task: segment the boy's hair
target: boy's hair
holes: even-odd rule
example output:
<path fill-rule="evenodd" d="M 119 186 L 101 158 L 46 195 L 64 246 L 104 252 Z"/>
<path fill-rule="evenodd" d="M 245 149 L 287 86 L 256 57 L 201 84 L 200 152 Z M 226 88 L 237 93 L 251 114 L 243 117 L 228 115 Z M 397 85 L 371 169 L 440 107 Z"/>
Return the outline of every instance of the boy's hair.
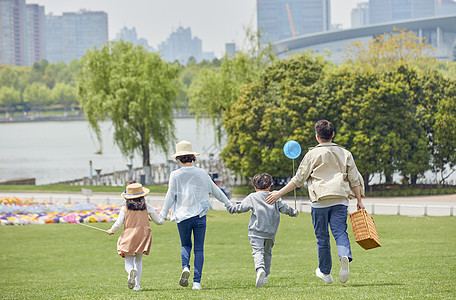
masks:
<path fill-rule="evenodd" d="M 126 205 L 129 210 L 138 211 L 142 211 L 146 209 L 146 204 L 144 195 L 140 197 L 131 199 L 126 199 Z"/>
<path fill-rule="evenodd" d="M 264 174 L 256 174 L 251 180 L 254 187 L 261 190 L 264 190 L 268 188 L 272 185 L 272 177 L 271 175 L 267 173 L 262 173 Z"/>
<path fill-rule="evenodd" d="M 196 159 L 195 155 L 191 154 L 192 155 L 186 155 L 178 156 L 174 159 L 176 159 L 176 161 L 180 161 L 183 164 L 187 163 L 191 163 L 195 161 L 196 161 Z"/>
<path fill-rule="evenodd" d="M 320 137 L 320 139 L 327 141 L 329 141 L 333 138 L 334 128 L 332 124 L 329 121 L 325 120 L 320 120 L 316 122 L 315 127 L 316 134 Z"/>

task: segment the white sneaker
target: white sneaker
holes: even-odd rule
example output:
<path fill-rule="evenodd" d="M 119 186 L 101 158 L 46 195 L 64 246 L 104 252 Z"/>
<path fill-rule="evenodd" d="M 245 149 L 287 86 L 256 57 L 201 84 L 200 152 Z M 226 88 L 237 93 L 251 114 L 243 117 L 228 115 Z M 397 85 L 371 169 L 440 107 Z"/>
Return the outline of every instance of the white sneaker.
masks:
<path fill-rule="evenodd" d="M 179 283 L 181 286 L 186 287 L 188 286 L 188 281 L 190 274 L 189 268 L 185 267 L 182 272 L 181 275 Z"/>
<path fill-rule="evenodd" d="M 136 291 L 141 291 L 142 290 L 141 286 L 137 285 L 132 289 Z"/>
<path fill-rule="evenodd" d="M 193 282 L 193 284 L 192 289 L 195 290 L 201 290 L 202 288 L 200 284 L 201 283 L 195 282 Z"/>
<path fill-rule="evenodd" d="M 136 280 L 137 270 L 133 269 L 132 269 L 129 274 L 128 278 L 127 283 L 129 289 L 133 289 L 134 288 L 136 284 Z"/>
<path fill-rule="evenodd" d="M 333 278 L 331 274 L 323 274 L 318 267 L 316 270 L 316 276 L 323 280 L 324 281 L 328 284 L 334 283 L 333 282 Z"/>
<path fill-rule="evenodd" d="M 261 268 L 257 271 L 256 286 L 258 288 L 262 287 L 264 283 L 264 279 L 266 275 L 266 274 L 264 270 L 264 269 Z"/>
<path fill-rule="evenodd" d="M 267 284 L 268 280 L 268 276 L 265 276 L 263 282 L 263 284 Z"/>
<path fill-rule="evenodd" d="M 348 281 L 349 277 L 349 260 L 347 256 L 343 256 L 340 260 L 341 264 L 341 270 L 340 268 L 339 278 L 341 283 L 345 283 Z"/>

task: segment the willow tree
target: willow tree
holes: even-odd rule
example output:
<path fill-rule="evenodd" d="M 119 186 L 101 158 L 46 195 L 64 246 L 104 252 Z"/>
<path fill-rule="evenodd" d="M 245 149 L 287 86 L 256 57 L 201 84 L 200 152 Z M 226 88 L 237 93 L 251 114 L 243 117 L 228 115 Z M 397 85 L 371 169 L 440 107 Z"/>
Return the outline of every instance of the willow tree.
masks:
<path fill-rule="evenodd" d="M 114 128 L 114 140 L 124 156 L 130 156 L 136 151 L 142 155 L 144 172 L 146 176 L 145 184 L 153 184 L 150 166 L 150 151 L 152 147 L 162 148 L 165 152 L 174 137 L 173 107 L 177 92 L 177 79 L 179 70 L 176 66 L 166 62 L 156 53 L 149 53 L 144 47 L 121 41 L 107 44 L 99 50 L 87 51 L 82 60 L 82 72 L 79 84 L 79 98 L 80 104 L 92 128 L 101 143 L 100 121 L 110 120 Z"/>

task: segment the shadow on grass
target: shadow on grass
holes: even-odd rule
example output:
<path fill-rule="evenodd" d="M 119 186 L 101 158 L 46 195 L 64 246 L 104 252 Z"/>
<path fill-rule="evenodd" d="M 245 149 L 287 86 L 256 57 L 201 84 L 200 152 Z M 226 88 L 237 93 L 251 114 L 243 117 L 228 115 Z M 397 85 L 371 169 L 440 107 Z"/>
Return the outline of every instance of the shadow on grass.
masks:
<path fill-rule="evenodd" d="M 254 288 L 256 289 L 255 285 L 251 286 L 238 286 L 218 287 L 203 287 L 202 291 L 208 291 L 227 290 L 241 290 L 245 289 L 245 290 Z M 193 291 L 191 286 L 184 288 L 180 287 L 174 288 L 142 288 L 143 292 L 147 291 L 148 292 L 152 291 L 156 292 L 175 291 L 179 292 L 180 291 L 182 292 Z M 195 292 L 200 292 L 197 290 L 195 290 Z"/>
<path fill-rule="evenodd" d="M 385 286 L 402 286 L 406 284 L 396 283 L 369 283 L 371 284 L 365 283 L 367 284 L 356 284 L 348 285 L 348 287 L 369 287 L 380 286 L 378 287 Z"/>

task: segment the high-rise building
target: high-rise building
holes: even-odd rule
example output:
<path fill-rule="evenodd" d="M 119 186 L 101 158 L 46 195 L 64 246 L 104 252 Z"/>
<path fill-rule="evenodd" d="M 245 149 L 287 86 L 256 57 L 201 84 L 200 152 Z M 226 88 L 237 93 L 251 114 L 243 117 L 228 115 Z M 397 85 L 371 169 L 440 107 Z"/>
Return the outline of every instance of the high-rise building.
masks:
<path fill-rule="evenodd" d="M 45 13 L 44 6 L 40 6 L 36 4 L 26 5 L 25 18 L 26 22 L 25 31 L 25 65 L 33 65 L 33 63 L 41 61 L 42 59 L 46 57 L 45 21 Z"/>
<path fill-rule="evenodd" d="M 437 15 L 441 16 L 450 15 L 455 15 L 456 13 L 456 2 L 452 0 L 437 0 Z"/>
<path fill-rule="evenodd" d="M 148 51 L 152 52 L 154 51 L 153 47 L 149 46 L 147 39 L 141 38 L 138 39 L 135 26 L 130 29 L 126 27 L 123 27 L 116 35 L 115 41 L 123 40 L 124 41 L 133 43 L 135 45 L 141 45 L 147 49 Z"/>
<path fill-rule="evenodd" d="M 369 20 L 370 24 L 377 24 L 410 19 L 431 17 L 436 15 L 436 0 L 369 0 Z"/>
<path fill-rule="evenodd" d="M 31 65 L 35 62 L 43 59 L 45 52 L 44 45 L 45 41 L 44 36 L 44 7 L 34 4 L 30 5 L 26 5 L 24 0 L 0 0 L 0 64 L 8 64 L 21 66 L 26 65 Z"/>
<path fill-rule="evenodd" d="M 330 30 L 330 0 L 257 0 L 257 27 L 260 32 L 262 43 L 273 42 L 302 35 L 326 31 Z"/>
<path fill-rule="evenodd" d="M 105 45 L 108 40 L 108 16 L 105 12 L 99 11 L 90 11 L 82 10 L 75 13 L 73 12 L 63 13 L 62 16 L 46 15 L 46 33 L 47 41 L 46 46 L 47 60 L 51 62 L 64 62 L 68 64 L 75 59 L 80 59 L 88 49 L 99 48 Z"/>
<path fill-rule="evenodd" d="M 225 55 L 228 55 L 226 56 L 231 57 L 235 55 L 237 51 L 236 48 L 236 44 L 234 43 L 226 43 L 225 46 Z"/>
<path fill-rule="evenodd" d="M 171 33 L 167 40 L 159 45 L 159 50 L 161 51 L 163 59 L 171 62 L 178 61 L 184 64 L 188 62 L 189 58 L 193 57 L 199 63 L 202 59 L 202 40 L 196 37 L 192 37 L 191 29 L 187 28 L 179 27 L 175 32 Z"/>
<path fill-rule="evenodd" d="M 354 28 L 368 25 L 369 23 L 369 4 L 368 2 L 364 2 L 362 3 L 358 3 L 356 8 L 352 9 L 351 14 L 351 28 Z"/>

